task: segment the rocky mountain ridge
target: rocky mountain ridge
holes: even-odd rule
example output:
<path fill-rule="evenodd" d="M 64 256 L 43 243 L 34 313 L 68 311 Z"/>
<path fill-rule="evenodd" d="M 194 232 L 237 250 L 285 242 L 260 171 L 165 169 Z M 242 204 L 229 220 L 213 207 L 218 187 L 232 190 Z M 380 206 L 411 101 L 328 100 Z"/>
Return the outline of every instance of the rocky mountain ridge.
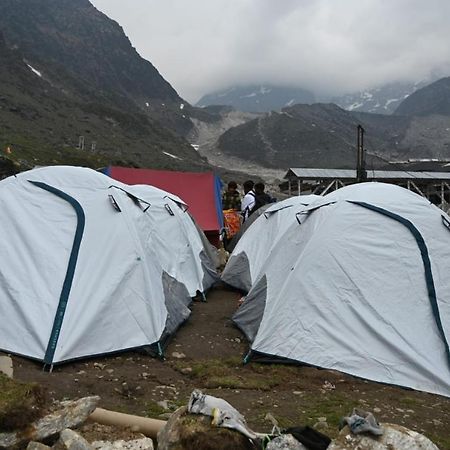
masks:
<path fill-rule="evenodd" d="M 345 110 L 359 112 L 365 112 L 377 114 L 392 114 L 401 103 L 410 95 L 428 84 L 430 81 L 420 81 L 415 83 L 399 82 L 389 83 L 381 86 L 328 99 Z"/>
<path fill-rule="evenodd" d="M 450 116 L 450 77 L 445 77 L 417 91 L 403 101 L 394 112 L 398 115 L 417 116 L 426 116 L 435 115 Z"/>
<path fill-rule="evenodd" d="M 268 112 L 273 110 L 278 111 L 284 107 L 299 103 L 304 103 L 309 104 L 314 103 L 315 99 L 314 94 L 305 89 L 274 86 L 267 84 L 265 85 L 252 85 L 241 87 L 232 87 L 223 91 L 218 91 L 204 96 L 197 102 L 196 106 L 201 107 L 216 105 L 221 105 L 230 106 L 239 111 L 254 113 Z"/>
<path fill-rule="evenodd" d="M 0 146 L 4 149 L 10 146 L 12 157 L 29 165 L 55 163 L 77 163 L 96 167 L 110 163 L 182 170 L 205 170 L 218 163 L 224 170 L 235 169 L 257 171 L 268 169 L 283 170 L 294 165 L 314 167 L 354 167 L 355 127 L 360 122 L 367 130 L 367 149 L 374 155 L 370 164 L 379 166 L 384 160 L 418 158 L 448 158 L 450 149 L 449 129 L 445 106 L 433 109 L 432 104 L 442 100 L 444 89 L 438 96 L 431 96 L 423 114 L 413 115 L 401 111 L 422 95 L 420 89 L 399 106 L 395 117 L 347 110 L 331 104 L 293 105 L 272 113 L 245 113 L 226 107 L 195 108 L 183 100 L 151 63 L 140 57 L 119 25 L 94 8 L 88 0 L 4 0 L 0 4 L 0 28 L 4 33 L 0 50 L 3 54 L 0 70 Z M 273 87 L 260 86 L 233 93 L 251 104 L 262 98 L 271 103 L 276 92 Z M 312 94 L 301 90 L 293 91 L 286 90 L 278 107 L 297 101 L 314 102 Z M 187 141 L 197 145 L 195 150 Z"/>
<path fill-rule="evenodd" d="M 217 143 L 218 152 L 236 157 L 246 158 L 270 168 L 303 167 L 334 168 L 355 168 L 356 128 L 360 123 L 365 129 L 366 133 L 365 146 L 368 154 L 367 163 L 368 168 L 385 168 L 392 161 L 413 158 L 433 158 L 444 159 L 450 157 L 450 134 L 448 126 L 448 118 L 444 116 L 425 117 L 390 116 L 346 111 L 333 104 L 316 104 L 312 105 L 298 105 L 283 109 L 281 113 L 272 112 L 238 126 L 230 129 L 220 136 Z"/>
<path fill-rule="evenodd" d="M 225 90 L 215 92 L 204 96 L 195 105 L 201 107 L 213 105 L 223 105 L 230 106 L 237 110 L 248 112 L 261 112 L 280 111 L 285 107 L 293 106 L 295 104 L 334 103 L 345 110 L 359 112 L 368 112 L 378 114 L 392 114 L 404 99 L 436 79 L 413 82 L 394 82 L 357 92 L 350 93 L 338 96 L 330 96 L 322 95 L 300 88 L 289 88 L 273 85 L 255 85 L 244 87 L 231 87 Z"/>
<path fill-rule="evenodd" d="M 108 162 L 169 168 L 208 168 L 207 164 L 182 136 L 191 130 L 192 124 L 184 109 L 185 103 L 149 62 L 142 59 L 132 47 L 119 25 L 98 11 L 86 0 L 5 0 L 0 3 L 0 29 L 3 33 L 2 48 L 4 56 L 0 70 L 1 86 L 0 97 L 0 125 L 2 129 L 0 144 L 2 148 L 11 147 L 13 156 L 24 161 L 29 165 L 71 161 L 72 155 L 78 161 L 97 166 Z M 79 152 L 79 145 L 92 151 Z"/>

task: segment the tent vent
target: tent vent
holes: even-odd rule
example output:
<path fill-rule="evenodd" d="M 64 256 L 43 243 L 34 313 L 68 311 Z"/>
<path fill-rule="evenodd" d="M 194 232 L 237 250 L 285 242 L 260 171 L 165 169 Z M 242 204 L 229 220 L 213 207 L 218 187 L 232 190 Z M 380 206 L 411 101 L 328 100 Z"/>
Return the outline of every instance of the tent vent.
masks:
<path fill-rule="evenodd" d="M 126 192 L 127 196 L 131 199 L 136 206 L 137 206 L 145 213 L 151 205 L 149 202 L 142 200 L 128 192 Z M 146 205 L 145 209 L 142 205 L 142 203 Z"/>
<path fill-rule="evenodd" d="M 445 227 L 450 230 L 450 221 L 443 216 L 442 215 L 442 220 Z"/>
<path fill-rule="evenodd" d="M 119 212 L 121 212 L 121 209 L 117 203 L 114 197 L 112 196 L 114 195 L 109 194 L 108 196 L 110 200 L 112 205 L 114 208 L 115 209 Z"/>
<path fill-rule="evenodd" d="M 168 204 L 163 205 L 165 206 L 165 208 L 170 215 L 173 216 L 174 216 L 174 214 L 172 210 Z"/>

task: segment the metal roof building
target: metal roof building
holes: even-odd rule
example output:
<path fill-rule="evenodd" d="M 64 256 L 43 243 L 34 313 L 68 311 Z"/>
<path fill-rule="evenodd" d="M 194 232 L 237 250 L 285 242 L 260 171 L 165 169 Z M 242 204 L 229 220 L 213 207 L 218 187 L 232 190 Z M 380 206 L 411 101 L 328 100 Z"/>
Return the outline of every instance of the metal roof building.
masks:
<path fill-rule="evenodd" d="M 367 181 L 376 181 L 394 184 L 410 189 L 427 198 L 434 203 L 438 204 L 445 209 L 448 209 L 450 201 L 450 172 L 427 172 L 411 171 L 369 170 L 367 173 Z M 290 168 L 284 177 L 287 181 L 287 189 L 289 194 L 296 193 L 299 195 L 303 193 L 311 193 L 323 195 L 331 191 L 356 182 L 357 171 L 353 169 L 330 169 L 308 168 Z"/>

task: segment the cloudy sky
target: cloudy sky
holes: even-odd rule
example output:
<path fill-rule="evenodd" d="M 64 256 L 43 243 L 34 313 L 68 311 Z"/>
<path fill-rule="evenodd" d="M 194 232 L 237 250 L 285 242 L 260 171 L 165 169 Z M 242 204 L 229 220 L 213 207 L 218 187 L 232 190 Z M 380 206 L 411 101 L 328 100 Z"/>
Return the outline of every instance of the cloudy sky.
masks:
<path fill-rule="evenodd" d="M 267 83 L 301 87 L 313 90 L 317 94 L 337 95 L 383 84 L 390 81 L 417 81 L 425 79 L 435 72 L 442 76 L 450 75 L 450 0 L 126 0 L 91 0 L 96 7 L 121 24 L 132 43 L 143 57 L 151 61 L 182 97 L 193 103 L 206 93 L 236 85 Z"/>

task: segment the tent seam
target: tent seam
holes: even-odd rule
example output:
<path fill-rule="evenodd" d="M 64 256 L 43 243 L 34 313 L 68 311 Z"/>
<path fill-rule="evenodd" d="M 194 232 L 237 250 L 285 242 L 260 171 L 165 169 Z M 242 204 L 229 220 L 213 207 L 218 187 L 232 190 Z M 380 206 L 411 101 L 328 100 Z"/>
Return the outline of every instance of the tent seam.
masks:
<path fill-rule="evenodd" d="M 45 183 L 28 180 L 32 184 L 57 196 L 71 205 L 75 210 L 77 217 L 77 224 L 67 269 L 62 288 L 51 332 L 44 359 L 45 364 L 52 364 L 65 314 L 68 301 L 74 277 L 77 262 L 85 225 L 85 215 L 82 207 L 78 201 L 66 193 L 56 188 Z"/>
<path fill-rule="evenodd" d="M 382 214 L 404 225 L 411 233 L 415 239 L 420 251 L 425 271 L 425 277 L 428 294 L 436 324 L 443 340 L 444 345 L 447 357 L 447 361 L 450 368 L 450 350 L 449 346 L 442 323 L 436 293 L 430 260 L 427 246 L 423 237 L 420 232 L 411 221 L 397 214 L 379 207 L 363 202 L 347 200 L 348 202 Z"/>

